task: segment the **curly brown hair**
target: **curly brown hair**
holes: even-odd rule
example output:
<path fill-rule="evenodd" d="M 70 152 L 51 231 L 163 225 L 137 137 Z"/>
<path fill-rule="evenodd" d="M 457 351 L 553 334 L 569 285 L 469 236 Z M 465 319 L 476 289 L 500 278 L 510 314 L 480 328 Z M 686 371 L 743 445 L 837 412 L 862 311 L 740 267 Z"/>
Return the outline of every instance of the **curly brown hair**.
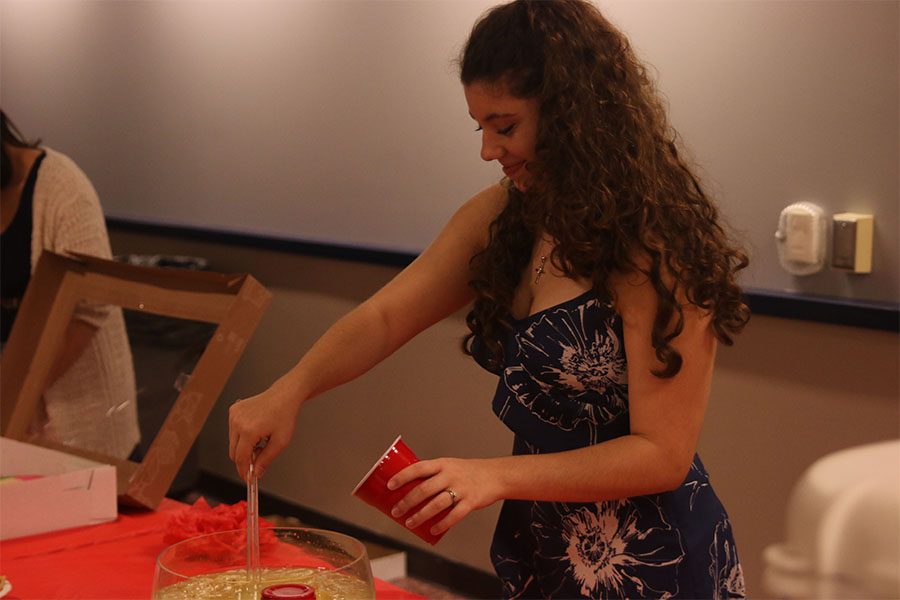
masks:
<path fill-rule="evenodd" d="M 581 0 L 519 0 L 490 9 L 475 25 L 460 57 L 460 79 L 465 86 L 474 83 L 502 84 L 511 95 L 539 100 L 540 116 L 534 159 L 527 164 L 531 177 L 524 193 L 509 185 L 507 206 L 491 225 L 488 246 L 471 260 L 476 303 L 466 319 L 470 332 L 463 341 L 464 352 L 471 355 L 475 338 L 483 342 L 495 367 L 503 364 L 503 340 L 511 326 L 510 306 L 539 234 L 556 240 L 550 259 L 566 276 L 590 279 L 599 298 L 614 300 L 608 281 L 615 271 L 639 270 L 648 277 L 660 298 L 650 340 L 663 368 L 652 371 L 657 377 L 671 377 L 679 372 L 683 359 L 670 343 L 683 330 L 684 314 L 679 298 L 711 312 L 715 336 L 728 346 L 750 318 L 735 274 L 749 264 L 745 252 L 728 240 L 715 207 L 679 150 L 677 133 L 669 125 L 665 108 L 645 68 L 636 57 L 627 40 L 593 5 Z"/>

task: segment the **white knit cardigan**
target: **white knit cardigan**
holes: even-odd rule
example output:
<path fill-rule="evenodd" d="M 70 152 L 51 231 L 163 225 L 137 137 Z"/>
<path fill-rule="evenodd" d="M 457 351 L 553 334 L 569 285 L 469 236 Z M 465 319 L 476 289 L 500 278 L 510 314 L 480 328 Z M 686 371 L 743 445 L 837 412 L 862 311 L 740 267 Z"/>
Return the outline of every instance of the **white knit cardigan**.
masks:
<path fill-rule="evenodd" d="M 85 351 L 43 396 L 46 412 L 33 429 L 36 436 L 119 458 L 126 458 L 139 440 L 134 370 L 122 312 L 118 307 L 100 307 L 81 304 L 74 317 L 99 327 Z M 46 154 L 39 168 L 34 190 L 31 265 L 32 273 L 43 250 L 59 253 L 76 252 L 106 258 L 111 258 L 111 249 L 104 218 L 96 191 L 83 171 L 68 156 L 44 147 Z"/>

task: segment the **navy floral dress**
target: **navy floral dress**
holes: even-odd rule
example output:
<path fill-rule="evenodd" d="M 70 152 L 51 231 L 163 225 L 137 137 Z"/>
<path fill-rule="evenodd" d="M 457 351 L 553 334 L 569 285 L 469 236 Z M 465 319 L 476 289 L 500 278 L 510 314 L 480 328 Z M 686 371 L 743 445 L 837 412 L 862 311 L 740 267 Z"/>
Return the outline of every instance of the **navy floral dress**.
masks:
<path fill-rule="evenodd" d="M 701 460 L 696 454 L 686 478 L 677 489 L 664 493 L 589 503 L 571 503 L 507 500 L 502 507 L 490 555 L 508 598 L 744 598 L 744 582 L 728 517 L 712 488 Z M 598 301 L 592 291 L 516 322 L 505 348 L 506 364 L 500 369 L 489 369 L 501 376 L 492 409 L 515 434 L 513 454 L 535 454 L 566 451 L 629 434 L 627 370 L 621 319 L 610 305 Z M 476 341 L 474 355 L 487 368 L 482 346 Z"/>

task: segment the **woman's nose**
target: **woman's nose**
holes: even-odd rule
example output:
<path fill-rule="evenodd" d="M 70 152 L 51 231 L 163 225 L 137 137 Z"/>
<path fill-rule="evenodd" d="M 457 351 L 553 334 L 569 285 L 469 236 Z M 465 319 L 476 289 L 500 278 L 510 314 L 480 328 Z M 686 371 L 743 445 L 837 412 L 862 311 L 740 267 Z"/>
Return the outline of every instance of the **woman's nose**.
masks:
<path fill-rule="evenodd" d="M 503 154 L 502 146 L 491 139 L 491 137 L 487 135 L 482 135 L 482 146 L 480 155 L 483 160 L 486 161 L 498 160 Z"/>

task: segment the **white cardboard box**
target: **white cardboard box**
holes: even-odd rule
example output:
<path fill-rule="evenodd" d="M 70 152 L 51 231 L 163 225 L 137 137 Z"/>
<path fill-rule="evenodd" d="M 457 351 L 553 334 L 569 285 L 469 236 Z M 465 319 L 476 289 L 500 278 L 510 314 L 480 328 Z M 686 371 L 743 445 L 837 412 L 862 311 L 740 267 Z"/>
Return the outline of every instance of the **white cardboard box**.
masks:
<path fill-rule="evenodd" d="M 0 483 L 0 540 L 111 521 L 117 519 L 117 488 L 115 467 L 62 452 L 6 438 L 0 437 L 0 473 L 3 477 L 21 475 L 40 475 L 37 479 Z"/>

